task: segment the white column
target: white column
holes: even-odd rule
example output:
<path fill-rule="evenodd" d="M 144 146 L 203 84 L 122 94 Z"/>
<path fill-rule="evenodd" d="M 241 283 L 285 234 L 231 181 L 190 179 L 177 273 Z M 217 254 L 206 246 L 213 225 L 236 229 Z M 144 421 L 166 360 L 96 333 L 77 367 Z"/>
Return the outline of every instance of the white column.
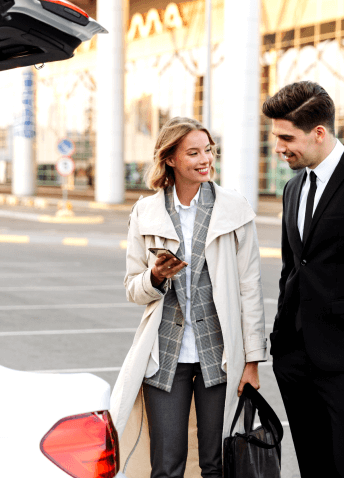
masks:
<path fill-rule="evenodd" d="M 16 98 L 13 103 L 15 108 L 15 121 L 13 133 L 13 154 L 12 177 L 12 194 L 19 196 L 32 196 L 35 192 L 35 173 L 33 147 L 33 142 L 35 134 L 34 113 L 34 75 L 32 67 L 25 67 L 20 72 L 17 79 L 18 83 L 17 88 Z"/>
<path fill-rule="evenodd" d="M 205 26 L 206 48 L 206 70 L 204 78 L 204 85 L 203 108 L 203 123 L 206 128 L 211 132 L 211 75 L 212 44 L 211 40 L 212 34 L 212 0 L 206 0 L 205 5 Z"/>
<path fill-rule="evenodd" d="M 108 30 L 110 34 L 98 35 L 97 42 L 97 142 L 95 198 L 96 201 L 111 204 L 123 202 L 124 198 L 124 50 L 125 46 L 124 35 L 124 0 L 97 0 L 97 21 Z"/>
<path fill-rule="evenodd" d="M 224 39 L 225 60 L 223 81 L 224 115 L 223 142 L 221 164 L 221 185 L 227 188 L 232 187 L 241 192 L 248 200 L 256 212 L 258 207 L 258 179 L 259 157 L 259 101 L 260 81 L 259 56 L 260 34 L 259 28 L 260 12 L 260 0 L 225 0 Z"/>

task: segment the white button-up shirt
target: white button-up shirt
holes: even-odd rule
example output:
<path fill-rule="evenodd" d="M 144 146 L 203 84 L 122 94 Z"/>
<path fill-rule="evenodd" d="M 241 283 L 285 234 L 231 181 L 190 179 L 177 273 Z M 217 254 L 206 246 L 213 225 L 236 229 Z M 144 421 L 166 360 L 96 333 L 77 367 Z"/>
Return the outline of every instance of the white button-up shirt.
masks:
<path fill-rule="evenodd" d="M 180 352 L 178 362 L 185 363 L 192 363 L 199 362 L 199 357 L 192 325 L 190 309 L 191 307 L 191 265 L 192 243 L 194 224 L 196 216 L 198 199 L 199 199 L 200 189 L 192 200 L 189 206 L 182 205 L 178 198 L 175 186 L 173 188 L 175 210 L 179 215 L 183 235 L 185 251 L 185 261 L 189 264 L 186 268 L 186 307 L 185 328 Z"/>
<path fill-rule="evenodd" d="M 313 215 L 328 182 L 339 162 L 344 151 L 344 147 L 341 142 L 337 139 L 336 145 L 330 154 L 313 170 L 317 177 L 316 181 L 317 187 L 314 200 Z M 310 186 L 310 179 L 309 177 L 311 169 L 306 166 L 307 177 L 302 188 L 298 214 L 298 227 L 301 239 L 303 239 L 303 235 L 305 215 L 307 199 Z"/>

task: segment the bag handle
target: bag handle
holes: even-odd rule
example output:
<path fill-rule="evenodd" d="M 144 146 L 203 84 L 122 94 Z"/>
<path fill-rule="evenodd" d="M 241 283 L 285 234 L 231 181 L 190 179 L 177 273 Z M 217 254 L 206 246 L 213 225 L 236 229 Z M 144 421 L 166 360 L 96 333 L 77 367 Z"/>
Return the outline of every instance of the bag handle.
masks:
<path fill-rule="evenodd" d="M 263 426 L 271 431 L 273 435 L 275 443 L 273 444 L 269 444 L 249 434 L 247 437 L 247 441 L 263 448 L 271 449 L 277 446 L 281 441 L 283 437 L 283 427 L 275 412 L 267 402 L 256 389 L 255 390 L 251 384 L 246 383 L 244 387 L 243 393 L 240 398 L 232 424 L 230 434 L 232 436 L 233 431 L 242 410 L 247 399 L 251 400 L 253 407 L 257 409 L 262 422 Z M 273 425 L 277 432 L 277 436 L 276 438 L 271 428 L 270 423 Z"/>

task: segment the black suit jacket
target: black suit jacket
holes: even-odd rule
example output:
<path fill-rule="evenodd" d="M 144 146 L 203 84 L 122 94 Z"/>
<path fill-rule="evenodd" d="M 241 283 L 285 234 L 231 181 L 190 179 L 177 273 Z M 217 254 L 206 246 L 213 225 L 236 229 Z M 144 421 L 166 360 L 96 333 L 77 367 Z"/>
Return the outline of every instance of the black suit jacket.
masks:
<path fill-rule="evenodd" d="M 285 187 L 283 197 L 282 244 L 282 270 L 279 284 L 280 288 L 277 313 L 271 338 L 271 353 L 276 356 L 292 349 L 296 334 L 295 323 L 296 312 L 300 306 L 303 333 L 306 349 L 313 363 L 323 370 L 332 371 L 344 371 L 344 154 L 343 154 L 322 195 L 314 214 L 306 243 L 302 244 L 297 224 L 300 195 L 306 171 L 302 172 L 290 180 Z"/>

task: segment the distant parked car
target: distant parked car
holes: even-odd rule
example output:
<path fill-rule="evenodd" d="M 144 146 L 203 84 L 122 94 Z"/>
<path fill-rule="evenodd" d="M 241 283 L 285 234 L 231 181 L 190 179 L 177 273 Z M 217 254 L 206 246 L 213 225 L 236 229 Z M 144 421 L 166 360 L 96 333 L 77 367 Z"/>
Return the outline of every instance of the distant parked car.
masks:
<path fill-rule="evenodd" d="M 95 375 L 86 373 L 70 374 L 54 374 L 17 371 L 0 366 L 0 408 L 1 412 L 0 423 L 0 476 L 11 478 L 65 478 L 69 475 L 75 478 L 114 478 L 119 470 L 119 454 L 117 434 L 108 411 L 110 402 L 110 384 Z"/>

